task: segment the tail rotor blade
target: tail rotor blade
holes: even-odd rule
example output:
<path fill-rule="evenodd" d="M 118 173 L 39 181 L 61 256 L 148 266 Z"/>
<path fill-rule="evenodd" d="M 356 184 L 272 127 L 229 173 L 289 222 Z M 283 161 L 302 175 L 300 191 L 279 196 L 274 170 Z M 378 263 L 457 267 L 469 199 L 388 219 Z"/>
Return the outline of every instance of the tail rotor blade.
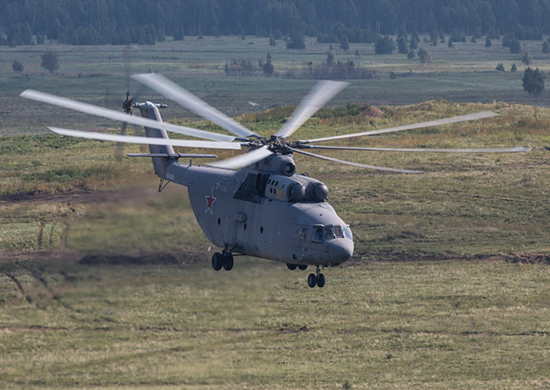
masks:
<path fill-rule="evenodd" d="M 286 124 L 281 129 L 278 133 L 277 136 L 281 138 L 286 138 L 290 136 L 312 116 L 342 90 L 349 84 L 347 82 L 323 81 L 318 83 L 317 83 L 313 90 L 303 99 L 297 109 L 291 116 Z"/>
<path fill-rule="evenodd" d="M 124 157 L 124 143 L 122 142 L 117 142 L 116 146 L 115 159 L 120 160 Z M 119 135 L 124 136 L 126 133 L 128 123 L 124 122 L 120 131 Z"/>

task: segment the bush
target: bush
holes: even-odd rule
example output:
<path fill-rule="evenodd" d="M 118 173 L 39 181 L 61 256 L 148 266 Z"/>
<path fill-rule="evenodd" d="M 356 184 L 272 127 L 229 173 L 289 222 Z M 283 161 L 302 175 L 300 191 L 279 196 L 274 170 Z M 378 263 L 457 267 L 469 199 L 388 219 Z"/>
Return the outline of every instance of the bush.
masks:
<path fill-rule="evenodd" d="M 529 51 L 526 51 L 526 52 L 523 57 L 522 60 L 523 63 L 528 66 L 532 63 L 533 59 Z"/>
<path fill-rule="evenodd" d="M 59 68 L 59 56 L 57 52 L 52 50 L 48 50 L 50 51 L 44 52 L 41 56 L 41 67 L 46 69 L 50 71 L 50 73 L 52 73 Z"/>
<path fill-rule="evenodd" d="M 432 61 L 431 54 L 426 50 L 422 48 L 418 50 L 418 56 L 423 64 L 428 63 L 429 63 Z"/>
<path fill-rule="evenodd" d="M 23 64 L 19 61 L 18 60 L 14 60 L 14 61 L 12 64 L 12 68 L 14 72 L 18 72 L 19 73 L 23 72 L 24 68 Z"/>
<path fill-rule="evenodd" d="M 301 31 L 294 30 L 290 35 L 286 45 L 287 49 L 304 49 L 305 47 L 305 40 L 304 35 Z"/>
<path fill-rule="evenodd" d="M 544 77 L 543 73 L 538 68 L 534 70 L 528 67 L 525 71 L 522 81 L 523 85 L 524 91 L 531 95 L 536 97 L 540 95 L 544 89 Z"/>
<path fill-rule="evenodd" d="M 347 36 L 346 35 L 342 35 L 339 40 L 340 48 L 345 51 L 349 50 L 349 41 Z"/>
<path fill-rule="evenodd" d="M 514 38 L 511 43 L 510 48 L 510 52 L 514 54 L 517 54 L 521 52 L 521 46 L 520 41 Z"/>
<path fill-rule="evenodd" d="M 384 36 L 384 37 L 379 36 L 376 40 L 375 45 L 375 54 L 392 54 L 395 49 L 395 45 L 393 40 L 392 38 L 388 36 Z"/>

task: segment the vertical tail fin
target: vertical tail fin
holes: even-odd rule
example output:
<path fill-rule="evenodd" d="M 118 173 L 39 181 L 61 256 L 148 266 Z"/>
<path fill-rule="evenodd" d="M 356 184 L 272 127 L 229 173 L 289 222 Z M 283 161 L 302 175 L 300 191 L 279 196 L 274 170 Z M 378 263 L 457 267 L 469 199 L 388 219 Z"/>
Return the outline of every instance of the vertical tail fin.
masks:
<path fill-rule="evenodd" d="M 142 117 L 151 119 L 162 122 L 162 118 L 157 105 L 148 101 L 147 102 L 138 104 Z M 169 157 L 152 157 L 152 161 L 154 166 L 155 174 L 160 177 L 165 177 L 167 165 L 168 165 Z M 150 154 L 166 154 L 171 155 L 175 154 L 173 147 L 169 145 L 149 145 Z M 146 136 L 152 138 L 160 138 L 169 139 L 167 132 L 165 130 L 147 127 L 145 127 Z"/>

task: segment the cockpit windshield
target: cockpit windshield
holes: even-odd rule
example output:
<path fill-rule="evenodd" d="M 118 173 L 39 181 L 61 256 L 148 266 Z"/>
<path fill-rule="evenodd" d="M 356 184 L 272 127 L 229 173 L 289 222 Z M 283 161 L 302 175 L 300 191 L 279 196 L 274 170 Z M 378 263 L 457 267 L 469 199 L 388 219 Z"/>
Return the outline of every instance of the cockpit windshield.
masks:
<path fill-rule="evenodd" d="M 324 227 L 324 238 L 325 240 L 337 238 L 344 238 L 344 235 L 342 227 L 338 225 L 328 225 Z"/>
<path fill-rule="evenodd" d="M 328 225 L 324 226 L 318 226 L 314 227 L 314 232 L 312 238 L 312 242 L 321 242 L 332 239 L 337 238 L 345 238 L 343 237 L 351 238 L 351 232 L 347 226 L 343 227 L 339 225 Z"/>

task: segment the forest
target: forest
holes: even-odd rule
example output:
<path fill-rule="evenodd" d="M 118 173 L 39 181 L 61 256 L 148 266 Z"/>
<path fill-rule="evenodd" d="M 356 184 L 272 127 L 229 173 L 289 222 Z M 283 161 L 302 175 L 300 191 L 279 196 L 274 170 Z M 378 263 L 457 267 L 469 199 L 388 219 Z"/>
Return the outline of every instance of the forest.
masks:
<path fill-rule="evenodd" d="M 41 45 L 46 38 L 73 45 L 112 44 L 153 44 L 170 36 L 180 41 L 186 36 L 255 35 L 280 39 L 295 33 L 308 36 L 345 35 L 350 42 L 372 42 L 378 34 L 391 35 L 403 31 L 410 33 L 457 33 L 497 38 L 502 34 L 519 39 L 542 39 L 543 34 L 550 34 L 550 0 L 263 0 L 27 0 L 0 0 L 0 30 L 0 44 L 13 46 L 36 43 Z"/>

